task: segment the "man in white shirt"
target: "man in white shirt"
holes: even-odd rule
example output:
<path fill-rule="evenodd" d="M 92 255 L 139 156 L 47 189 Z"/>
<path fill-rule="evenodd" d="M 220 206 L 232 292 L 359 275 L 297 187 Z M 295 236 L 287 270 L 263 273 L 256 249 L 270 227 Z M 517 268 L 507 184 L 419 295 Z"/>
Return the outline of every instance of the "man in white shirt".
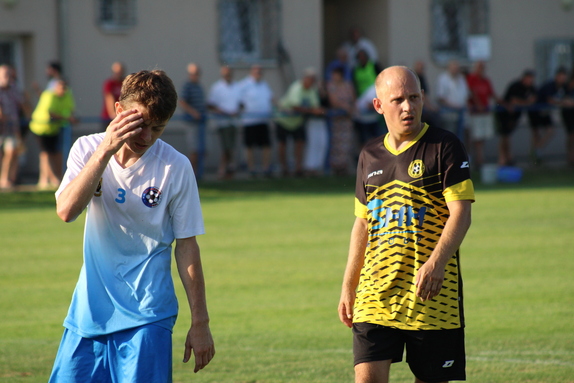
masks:
<path fill-rule="evenodd" d="M 221 78 L 212 85 L 208 97 L 208 108 L 213 114 L 213 124 L 217 127 L 221 145 L 221 156 L 218 173 L 219 178 L 232 178 L 234 173 L 233 157 L 236 143 L 237 117 L 240 110 L 239 87 L 233 80 L 233 72 L 231 68 L 227 66 L 222 66 L 220 72 Z"/>
<path fill-rule="evenodd" d="M 456 134 L 462 139 L 463 128 L 464 124 L 464 115 L 468 99 L 470 94 L 468 88 L 467 82 L 463 74 L 461 73 L 458 61 L 453 60 L 448 63 L 447 70 L 439 75 L 437 85 L 437 100 L 441 108 L 441 116 L 443 124 L 443 128 Z"/>
<path fill-rule="evenodd" d="M 264 176 L 271 176 L 270 160 L 271 158 L 271 143 L 269 129 L 269 121 L 272 115 L 273 109 L 273 93 L 267 82 L 263 80 L 263 68 L 259 65 L 253 65 L 250 71 L 250 75 L 240 83 L 240 103 L 242 107 L 242 119 L 244 144 L 246 148 L 246 155 L 248 170 L 253 177 L 257 175 L 254 152 L 255 148 L 261 149 L 262 165 L 262 169 Z"/>

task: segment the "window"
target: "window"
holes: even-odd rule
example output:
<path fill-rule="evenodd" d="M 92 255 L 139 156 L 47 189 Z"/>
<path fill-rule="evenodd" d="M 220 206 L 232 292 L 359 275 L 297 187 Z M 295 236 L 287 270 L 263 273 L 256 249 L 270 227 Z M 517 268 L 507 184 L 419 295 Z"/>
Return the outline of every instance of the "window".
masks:
<path fill-rule="evenodd" d="M 136 25 L 136 0 L 98 0 L 97 3 L 98 8 L 97 12 L 98 16 L 98 23 L 101 28 L 107 31 L 124 31 L 131 28 Z"/>
<path fill-rule="evenodd" d="M 11 66 L 16 69 L 18 76 L 20 82 L 25 76 L 23 69 L 23 56 L 24 38 L 20 36 L 0 35 L 0 65 L 6 64 Z"/>
<path fill-rule="evenodd" d="M 431 50 L 433 58 L 438 64 L 443 64 L 452 59 L 457 59 L 461 61 L 465 61 L 474 59 L 469 54 L 469 49 L 472 43 L 478 42 L 478 47 L 481 55 L 489 56 L 488 0 L 432 0 L 431 7 Z"/>
<path fill-rule="evenodd" d="M 543 83 L 554 78 L 555 73 L 558 68 L 562 67 L 567 69 L 569 73 L 573 69 L 574 57 L 574 39 L 542 39 L 535 42 L 536 74 L 537 82 Z"/>
<path fill-rule="evenodd" d="M 0 39 L 0 65 L 1 65 L 7 64 L 13 66 L 14 64 L 14 44 L 10 41 L 4 41 Z"/>
<path fill-rule="evenodd" d="M 218 4 L 219 46 L 219 52 L 221 61 L 226 64 L 232 64 L 275 63 L 278 55 L 280 35 L 280 7 L 279 0 L 219 0 Z"/>

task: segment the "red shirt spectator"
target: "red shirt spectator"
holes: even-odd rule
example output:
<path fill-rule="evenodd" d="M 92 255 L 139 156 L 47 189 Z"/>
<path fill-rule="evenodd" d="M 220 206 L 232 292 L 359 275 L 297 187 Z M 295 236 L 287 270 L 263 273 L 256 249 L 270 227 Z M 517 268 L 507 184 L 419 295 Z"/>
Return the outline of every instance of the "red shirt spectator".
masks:
<path fill-rule="evenodd" d="M 112 76 L 105 81 L 103 85 L 103 104 L 102 111 L 100 116 L 102 121 L 102 129 L 105 130 L 110 122 L 116 116 L 115 109 L 115 102 L 119 100 L 122 84 L 125 74 L 124 65 L 119 62 L 114 62 L 111 67 L 112 71 Z"/>
<path fill-rule="evenodd" d="M 467 76 L 467 83 L 471 94 L 469 100 L 469 111 L 474 114 L 488 112 L 489 102 L 491 98 L 496 98 L 493 88 L 489 79 L 479 72 L 473 72 Z"/>

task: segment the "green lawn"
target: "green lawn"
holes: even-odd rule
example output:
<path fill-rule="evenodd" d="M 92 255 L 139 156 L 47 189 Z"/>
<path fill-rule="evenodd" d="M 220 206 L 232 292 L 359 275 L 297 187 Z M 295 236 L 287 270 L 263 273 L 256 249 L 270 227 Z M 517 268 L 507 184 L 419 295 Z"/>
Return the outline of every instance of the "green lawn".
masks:
<path fill-rule="evenodd" d="M 190 321 L 182 290 L 178 287 L 182 309 L 174 331 L 174 382 L 353 382 L 351 332 L 338 321 L 336 309 L 353 217 L 353 179 L 324 178 L 308 180 L 269 180 L 201 183 L 200 188 L 207 234 L 199 238 L 206 275 L 208 302 L 217 352 L 216 357 L 206 369 L 194 375 L 192 365 L 181 364 L 184 338 Z M 467 327 L 467 370 L 469 382 L 574 382 L 574 251 L 570 242 L 574 231 L 574 175 L 555 170 L 527 174 L 520 184 L 477 186 L 477 202 L 473 207 L 473 224 L 462 249 Z M 56 218 L 52 193 L 26 193 L 0 194 L 0 231 L 2 235 L 0 278 L 0 382 L 46 382 L 62 331 L 61 327 L 81 264 L 82 220 L 66 225 Z M 408 367 L 403 363 L 392 366 L 392 383 L 413 382 Z"/>

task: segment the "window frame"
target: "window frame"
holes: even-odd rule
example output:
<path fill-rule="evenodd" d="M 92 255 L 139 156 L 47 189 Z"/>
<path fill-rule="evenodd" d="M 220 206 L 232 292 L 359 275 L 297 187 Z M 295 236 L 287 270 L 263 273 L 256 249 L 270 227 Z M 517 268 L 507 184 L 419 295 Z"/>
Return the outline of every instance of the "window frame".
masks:
<path fill-rule="evenodd" d="M 101 30 L 110 33 L 123 33 L 132 29 L 137 25 L 137 0 L 95 0 L 96 14 L 96 23 Z"/>
<path fill-rule="evenodd" d="M 490 55 L 490 9 L 488 0 L 432 0 L 430 4 L 430 23 L 431 27 L 430 40 L 430 53 L 433 61 L 440 65 L 444 65 L 449 61 L 454 59 L 464 63 L 474 60 L 469 53 L 470 47 L 468 43 L 472 40 L 482 42 L 485 50 L 483 59 L 488 59 Z M 453 7 L 449 11 L 448 7 Z"/>
<path fill-rule="evenodd" d="M 267 66 L 273 66 L 278 64 L 279 60 L 281 5 L 280 0 L 218 0 L 217 7 L 218 51 L 219 60 L 224 64 L 236 67 L 241 67 L 256 64 Z M 227 36 L 237 37 L 243 35 L 240 39 L 234 42 L 230 40 Z M 241 43 L 243 49 L 237 49 Z M 239 10 L 240 6 L 246 8 Z M 231 27 L 235 30 L 230 32 Z"/>

